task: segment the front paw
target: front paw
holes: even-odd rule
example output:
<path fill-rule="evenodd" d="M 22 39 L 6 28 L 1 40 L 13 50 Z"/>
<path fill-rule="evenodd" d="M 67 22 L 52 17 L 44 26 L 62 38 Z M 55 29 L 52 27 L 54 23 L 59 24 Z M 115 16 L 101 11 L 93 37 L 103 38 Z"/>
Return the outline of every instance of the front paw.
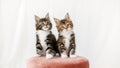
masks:
<path fill-rule="evenodd" d="M 46 54 L 46 59 L 50 59 L 54 57 L 53 56 L 52 54 Z"/>
<path fill-rule="evenodd" d="M 71 58 L 77 57 L 77 55 L 70 55 Z"/>
<path fill-rule="evenodd" d="M 68 58 L 68 56 L 64 54 L 61 54 L 61 58 Z"/>
<path fill-rule="evenodd" d="M 37 50 L 37 56 L 42 56 L 43 54 L 42 55 L 43 51 L 38 49 Z"/>

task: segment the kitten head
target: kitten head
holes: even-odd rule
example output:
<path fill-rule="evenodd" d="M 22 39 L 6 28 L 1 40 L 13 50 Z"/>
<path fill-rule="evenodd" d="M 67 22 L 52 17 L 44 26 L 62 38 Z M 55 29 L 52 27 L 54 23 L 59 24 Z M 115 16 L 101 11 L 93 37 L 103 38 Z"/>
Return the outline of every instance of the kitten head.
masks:
<path fill-rule="evenodd" d="M 64 19 L 60 20 L 56 18 L 53 19 L 55 20 L 58 31 L 60 33 L 63 31 L 72 30 L 73 28 L 73 24 L 70 18 L 68 13 L 66 14 Z"/>
<path fill-rule="evenodd" d="M 48 12 L 44 18 L 41 18 L 35 15 L 36 26 L 36 30 L 43 30 L 48 31 L 46 30 L 51 30 L 52 26 L 49 16 L 49 14 Z"/>

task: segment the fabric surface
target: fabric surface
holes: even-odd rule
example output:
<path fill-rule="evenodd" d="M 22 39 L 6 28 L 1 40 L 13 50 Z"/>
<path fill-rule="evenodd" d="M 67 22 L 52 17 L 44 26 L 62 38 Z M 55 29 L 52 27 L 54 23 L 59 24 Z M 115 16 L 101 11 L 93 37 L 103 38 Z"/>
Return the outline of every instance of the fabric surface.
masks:
<path fill-rule="evenodd" d="M 58 58 L 58 57 L 51 59 L 47 59 L 44 57 L 34 57 L 29 59 L 27 64 L 27 68 L 89 68 L 89 63 L 87 59 L 83 57 L 69 58 L 63 58 L 65 59 L 61 58 Z"/>

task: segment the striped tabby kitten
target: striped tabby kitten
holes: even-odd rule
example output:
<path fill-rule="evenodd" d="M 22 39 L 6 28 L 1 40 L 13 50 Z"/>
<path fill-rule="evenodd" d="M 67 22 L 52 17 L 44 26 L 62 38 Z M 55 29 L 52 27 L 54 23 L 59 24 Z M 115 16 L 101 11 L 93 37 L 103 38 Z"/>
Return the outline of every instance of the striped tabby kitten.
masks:
<path fill-rule="evenodd" d="M 56 42 L 56 38 L 55 37 L 52 33 L 51 30 L 52 26 L 51 22 L 49 18 L 49 14 L 48 14 L 44 17 L 46 18 L 39 18 L 39 17 L 35 15 L 36 27 L 36 41 L 37 39 L 36 44 L 36 50 L 38 55 L 42 56 L 46 55 L 46 58 L 52 58 L 55 54 L 57 50 Z"/>
<path fill-rule="evenodd" d="M 59 36 L 57 42 L 58 48 L 60 52 L 61 56 L 61 58 L 74 57 L 76 57 L 75 52 L 76 47 L 75 42 L 75 35 L 73 31 L 73 24 L 70 18 L 68 13 L 67 13 L 64 19 L 60 20 L 56 18 L 54 18 L 54 19 L 56 23 L 57 29 L 59 33 Z"/>

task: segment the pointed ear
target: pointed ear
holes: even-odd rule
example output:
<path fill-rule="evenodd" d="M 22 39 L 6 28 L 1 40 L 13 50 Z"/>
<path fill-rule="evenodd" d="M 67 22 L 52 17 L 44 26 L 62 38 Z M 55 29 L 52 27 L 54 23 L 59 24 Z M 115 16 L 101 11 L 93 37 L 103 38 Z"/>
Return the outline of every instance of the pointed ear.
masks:
<path fill-rule="evenodd" d="M 65 18 L 66 19 L 70 19 L 69 13 L 66 13 Z"/>
<path fill-rule="evenodd" d="M 54 20 L 56 23 L 60 22 L 60 20 L 56 18 L 54 18 Z"/>
<path fill-rule="evenodd" d="M 47 13 L 45 17 L 47 19 L 49 19 L 49 13 Z"/>
<path fill-rule="evenodd" d="M 60 21 L 59 19 L 55 18 L 54 17 L 54 21 L 56 22 L 56 25 L 58 25 Z"/>
<path fill-rule="evenodd" d="M 41 18 L 36 15 L 34 15 L 35 17 L 36 23 L 38 23 L 40 19 Z"/>

